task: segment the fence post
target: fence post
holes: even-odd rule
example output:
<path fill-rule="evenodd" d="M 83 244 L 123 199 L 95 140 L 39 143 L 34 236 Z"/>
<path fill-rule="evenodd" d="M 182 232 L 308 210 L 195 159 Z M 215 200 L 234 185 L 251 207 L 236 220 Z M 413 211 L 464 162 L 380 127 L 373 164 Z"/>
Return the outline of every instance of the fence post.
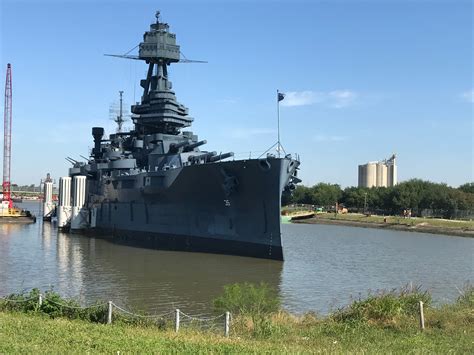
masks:
<path fill-rule="evenodd" d="M 41 307 L 43 302 L 42 298 L 42 294 L 40 293 L 39 292 L 38 301 L 38 305 L 39 309 Z"/>
<path fill-rule="evenodd" d="M 180 319 L 180 314 L 179 316 L 180 310 L 178 309 L 176 309 L 175 314 L 175 332 L 178 332 L 179 331 Z"/>
<path fill-rule="evenodd" d="M 419 313 L 420 319 L 420 327 L 422 331 L 425 329 L 424 317 L 423 302 L 421 301 L 419 301 L 419 307 L 420 315 Z"/>
<path fill-rule="evenodd" d="M 230 326 L 230 312 L 226 311 L 228 312 L 225 312 L 225 322 L 224 333 L 225 337 L 227 337 L 229 336 Z"/>
<path fill-rule="evenodd" d="M 111 324 L 112 322 L 112 315 L 113 305 L 112 301 L 108 301 L 108 309 L 107 324 Z"/>

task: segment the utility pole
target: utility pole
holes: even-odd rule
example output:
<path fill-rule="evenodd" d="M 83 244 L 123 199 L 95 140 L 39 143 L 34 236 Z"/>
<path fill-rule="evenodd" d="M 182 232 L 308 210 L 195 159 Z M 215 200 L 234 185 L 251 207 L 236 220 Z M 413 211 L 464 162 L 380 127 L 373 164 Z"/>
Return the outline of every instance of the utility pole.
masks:
<path fill-rule="evenodd" d="M 367 192 L 365 192 L 364 195 L 364 214 L 368 213 L 367 212 Z"/>

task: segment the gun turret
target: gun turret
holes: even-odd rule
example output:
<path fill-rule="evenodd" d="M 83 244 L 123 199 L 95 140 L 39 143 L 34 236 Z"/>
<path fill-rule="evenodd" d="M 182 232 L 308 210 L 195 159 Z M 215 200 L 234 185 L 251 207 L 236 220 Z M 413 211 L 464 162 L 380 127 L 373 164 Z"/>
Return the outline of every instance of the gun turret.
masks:
<path fill-rule="evenodd" d="M 206 139 L 201 141 L 196 142 L 185 146 L 183 150 L 184 152 L 188 152 L 193 150 L 194 148 L 198 147 L 207 143 Z"/>
<path fill-rule="evenodd" d="M 215 152 L 208 152 L 203 154 L 197 155 L 193 155 L 188 157 L 188 161 L 189 161 L 192 163 L 196 163 L 202 160 L 206 161 L 217 154 L 217 152 L 213 151 Z"/>
<path fill-rule="evenodd" d="M 210 162 L 214 162 L 234 156 L 234 154 L 233 152 L 229 152 L 227 153 L 221 154 L 210 157 L 208 161 Z"/>

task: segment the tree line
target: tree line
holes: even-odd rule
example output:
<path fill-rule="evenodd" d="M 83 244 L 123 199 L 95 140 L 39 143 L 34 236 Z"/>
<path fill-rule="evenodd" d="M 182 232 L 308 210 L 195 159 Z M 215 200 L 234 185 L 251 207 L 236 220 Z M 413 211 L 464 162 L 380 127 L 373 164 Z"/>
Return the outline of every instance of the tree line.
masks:
<path fill-rule="evenodd" d="M 350 187 L 343 189 L 338 184 L 319 183 L 311 187 L 298 185 L 291 195 L 283 198 L 283 204 L 308 204 L 329 209 L 334 207 L 336 202 L 353 211 L 383 214 L 400 214 L 405 210 L 410 209 L 414 215 L 431 215 L 444 218 L 467 217 L 474 214 L 474 183 L 467 183 L 457 188 L 451 187 L 445 184 L 431 182 L 418 179 L 413 179 L 391 187 L 374 187 L 370 188 Z"/>

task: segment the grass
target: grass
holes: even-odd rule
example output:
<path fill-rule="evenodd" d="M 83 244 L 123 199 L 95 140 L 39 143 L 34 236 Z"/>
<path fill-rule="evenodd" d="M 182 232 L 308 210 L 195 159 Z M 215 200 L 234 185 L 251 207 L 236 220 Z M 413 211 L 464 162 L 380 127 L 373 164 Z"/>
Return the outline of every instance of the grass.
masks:
<path fill-rule="evenodd" d="M 423 218 L 419 217 L 405 218 L 397 216 L 380 216 L 376 215 L 366 216 L 362 214 L 352 213 L 335 215 L 334 213 L 320 213 L 313 219 L 340 220 L 344 221 L 395 225 L 402 225 L 412 227 L 420 226 L 423 227 L 429 227 L 453 229 L 474 231 L 474 221 L 454 220 L 431 218 Z M 386 222 L 384 222 L 384 218 L 386 218 Z"/>
<path fill-rule="evenodd" d="M 455 303 L 437 308 L 429 307 L 429 295 L 416 288 L 379 293 L 357 301 L 329 316 L 321 318 L 311 313 L 300 316 L 292 315 L 286 312 L 268 309 L 259 313 L 264 315 L 256 323 L 251 311 L 236 314 L 232 322 L 230 338 L 226 338 L 220 333 L 207 331 L 197 328 L 184 328 L 177 334 L 170 328 L 122 323 L 107 325 L 79 319 L 55 318 L 38 310 L 27 313 L 11 310 L 0 311 L 0 353 L 20 352 L 24 353 L 43 352 L 53 353 L 78 352 L 173 352 L 186 353 L 209 352 L 253 353 L 274 352 L 353 352 L 386 353 L 426 352 L 445 353 L 467 353 L 472 351 L 474 315 L 474 289 L 470 286 Z M 416 304 L 421 297 L 428 304 L 425 309 L 426 329 L 423 333 L 418 327 Z"/>

